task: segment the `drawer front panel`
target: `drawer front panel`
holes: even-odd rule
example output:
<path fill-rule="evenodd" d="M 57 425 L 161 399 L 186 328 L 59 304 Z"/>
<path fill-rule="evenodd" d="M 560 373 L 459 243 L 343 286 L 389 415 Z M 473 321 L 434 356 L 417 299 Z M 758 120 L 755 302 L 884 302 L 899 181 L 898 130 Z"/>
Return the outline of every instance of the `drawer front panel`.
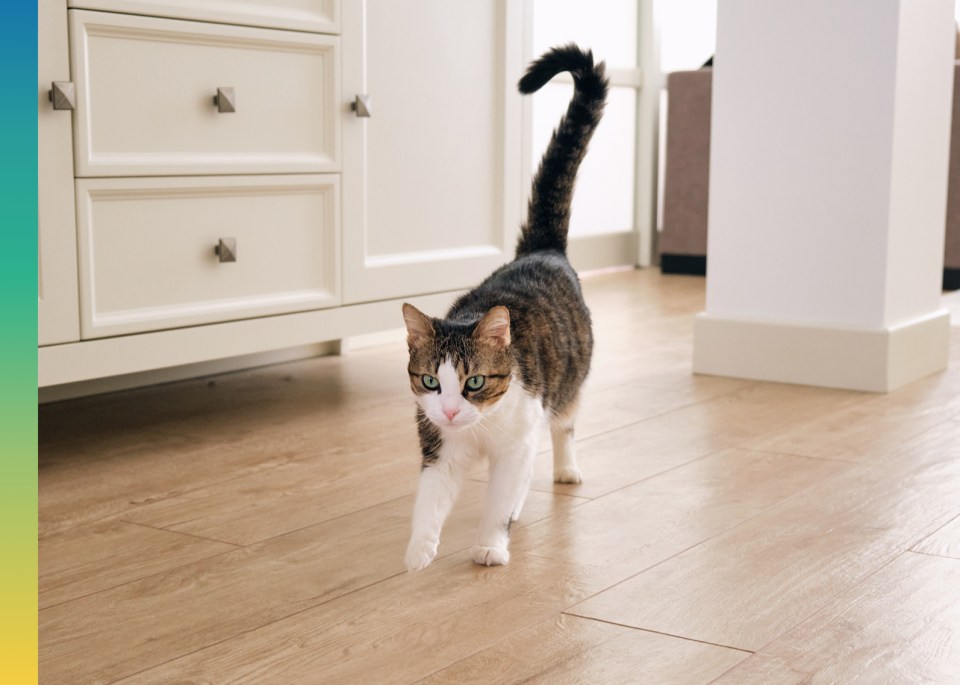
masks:
<path fill-rule="evenodd" d="M 177 18 L 254 26 L 326 33 L 339 33 L 339 0 L 69 0 L 68 7 L 73 8 L 101 10 L 161 17 Z"/>
<path fill-rule="evenodd" d="M 288 31 L 278 31 L 84 11 L 70 11 L 72 61 L 77 91 L 75 126 L 77 176 L 320 172 L 339 171 L 340 118 L 338 37 Z M 232 96 L 222 100 L 223 109 L 231 99 L 236 111 L 223 112 L 214 101 L 219 89 L 232 89 Z"/>
<path fill-rule="evenodd" d="M 89 179 L 77 181 L 82 337 L 93 338 L 329 307 L 339 305 L 339 178 L 336 174 L 279 177 L 227 177 L 135 179 Z M 221 239 L 234 242 L 235 261 L 220 261 L 230 256 L 214 252 Z"/>

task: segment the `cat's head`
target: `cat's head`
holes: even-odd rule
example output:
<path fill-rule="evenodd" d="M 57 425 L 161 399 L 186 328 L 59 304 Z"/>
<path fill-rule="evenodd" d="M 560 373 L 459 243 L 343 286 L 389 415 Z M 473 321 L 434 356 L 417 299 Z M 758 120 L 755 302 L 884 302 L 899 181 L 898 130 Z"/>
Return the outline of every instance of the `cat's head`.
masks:
<path fill-rule="evenodd" d="M 465 428 L 476 424 L 484 414 L 494 410 L 510 386 L 512 371 L 512 356 L 510 350 L 510 317 L 507 308 L 501 306 L 493 307 L 476 323 L 461 323 L 428 317 L 411 305 L 403 304 L 403 312 L 408 334 L 407 338 L 410 356 L 408 367 L 411 388 L 422 411 L 431 422 L 442 428 Z"/>

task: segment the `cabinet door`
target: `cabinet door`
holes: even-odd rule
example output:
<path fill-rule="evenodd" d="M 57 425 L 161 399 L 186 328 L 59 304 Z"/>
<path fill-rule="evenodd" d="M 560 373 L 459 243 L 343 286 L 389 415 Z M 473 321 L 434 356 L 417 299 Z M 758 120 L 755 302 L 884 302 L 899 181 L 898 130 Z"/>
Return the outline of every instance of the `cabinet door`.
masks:
<path fill-rule="evenodd" d="M 38 343 L 45 345 L 79 340 L 79 318 L 72 152 L 72 113 L 68 110 L 54 110 L 49 97 L 52 81 L 70 81 L 66 2 L 50 0 L 38 3 L 38 319 Z"/>
<path fill-rule="evenodd" d="M 443 0 L 413 0 L 401 3 L 390 0 L 359 0 L 342 4 L 344 124 L 343 137 L 344 301 L 351 303 L 466 288 L 476 284 L 497 266 L 511 259 L 523 207 L 521 151 L 522 110 L 516 83 L 522 73 L 523 4 L 506 0 L 478 0 L 466 3 Z M 371 96 L 370 118 L 362 117 L 349 108 L 357 94 Z"/>

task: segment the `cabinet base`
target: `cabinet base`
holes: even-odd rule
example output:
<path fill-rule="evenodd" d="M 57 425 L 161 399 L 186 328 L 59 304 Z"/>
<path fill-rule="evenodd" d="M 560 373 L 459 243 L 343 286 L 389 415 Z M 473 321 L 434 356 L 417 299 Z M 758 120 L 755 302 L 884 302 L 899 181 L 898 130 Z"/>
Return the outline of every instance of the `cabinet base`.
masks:
<path fill-rule="evenodd" d="M 41 347 L 38 351 L 38 387 L 47 387 L 214 361 L 293 348 L 370 333 L 402 326 L 401 304 L 407 302 L 432 315 L 441 316 L 463 291 L 436 294 L 238 321 Z"/>

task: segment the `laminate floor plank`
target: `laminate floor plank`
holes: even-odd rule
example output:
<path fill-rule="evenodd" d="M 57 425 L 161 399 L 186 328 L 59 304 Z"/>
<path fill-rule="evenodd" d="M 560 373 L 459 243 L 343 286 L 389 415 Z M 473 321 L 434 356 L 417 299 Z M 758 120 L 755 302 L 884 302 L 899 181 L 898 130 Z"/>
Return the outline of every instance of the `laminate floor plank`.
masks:
<path fill-rule="evenodd" d="M 918 381 L 893 393 L 882 395 L 865 395 L 864 401 L 837 410 L 787 430 L 764 436 L 749 442 L 745 446 L 754 449 L 859 462 L 875 461 L 890 453 L 890 448 L 922 433 L 949 418 L 960 409 L 960 394 L 955 390 L 960 384 L 960 368 L 952 368 L 947 371 Z"/>
<path fill-rule="evenodd" d="M 43 538 L 40 544 L 39 563 L 39 605 L 40 609 L 91 594 L 235 549 L 234 545 L 151 528 L 114 519 Z"/>
<path fill-rule="evenodd" d="M 39 530 L 41 537 L 60 532 L 72 527 L 129 514 L 139 506 L 168 497 L 173 497 L 211 483 L 225 481 L 242 475 L 265 470 L 286 462 L 290 457 L 285 454 L 243 452 L 205 442 L 193 444 L 188 442 L 175 448 L 162 444 L 140 444 L 130 449 L 121 449 L 94 460 L 66 460 L 56 468 L 42 469 L 38 472 Z"/>
<path fill-rule="evenodd" d="M 441 559 L 420 573 L 400 575 L 267 625 L 120 681 L 124 685 L 139 683 L 253 683 L 276 682 L 305 684 L 412 683 L 490 646 L 502 638 L 558 615 L 562 609 L 589 594 L 577 572 L 536 556 L 518 557 L 506 566 L 486 568 L 471 564 L 467 551 Z"/>
<path fill-rule="evenodd" d="M 960 515 L 916 544 L 911 549 L 918 552 L 960 559 Z"/>
<path fill-rule="evenodd" d="M 575 439 L 581 441 L 693 405 L 706 398 L 696 398 L 692 392 L 686 390 L 674 391 L 628 384 L 611 387 L 602 390 L 586 391 L 578 413 L 575 429 Z M 540 444 L 542 451 L 550 451 L 549 431 L 544 430 Z"/>
<path fill-rule="evenodd" d="M 339 597 L 404 572 L 403 560 L 413 503 L 411 495 L 334 520 L 205 559 L 40 611 L 39 620 L 41 681 L 51 683 L 108 681 L 129 675 Z M 484 487 L 469 481 L 444 533 L 438 555 L 442 557 L 464 550 L 473 544 L 483 502 Z M 559 514 L 580 503 L 579 499 L 532 492 L 516 530 L 540 517 Z M 472 562 L 461 554 L 460 564 L 469 568 Z"/>
<path fill-rule="evenodd" d="M 562 615 L 503 638 L 494 644 L 419 681 L 424 685 L 456 685 L 469 684 L 508 685 L 514 683 L 541 683 L 545 685 L 656 683 L 660 685 L 694 685 L 708 683 L 747 657 L 747 653 L 570 616 Z"/>
<path fill-rule="evenodd" d="M 810 486 L 848 469 L 849 465 L 837 462 L 729 449 L 689 463 L 594 500 L 564 514 L 543 519 L 518 532 L 511 544 L 516 555 L 532 554 L 584 568 L 591 587 L 598 591 L 613 585 L 740 524 L 771 506 L 800 492 Z"/>
<path fill-rule="evenodd" d="M 831 602 L 823 609 L 763 649 L 763 653 L 749 658 L 717 681 L 726 685 L 757 683 L 896 683 L 900 685 L 915 683 L 956 683 L 960 670 L 960 603 L 956 594 L 960 585 L 960 560 L 907 552 Z"/>
<path fill-rule="evenodd" d="M 960 512 L 960 462 L 955 453 L 960 441 L 960 424 L 945 421 L 875 467 L 859 466 L 811 487 L 733 529 L 676 556 L 584 602 L 569 613 L 755 652 L 795 625 L 798 621 L 911 547 L 920 538 L 943 525 Z"/>
<path fill-rule="evenodd" d="M 418 447 L 407 444 L 407 454 L 388 455 L 381 450 L 368 453 L 341 454 L 332 466 L 329 459 L 304 459 L 208 486 L 142 506 L 126 514 L 129 520 L 157 527 L 241 545 L 249 545 L 296 530 L 323 522 L 415 492 L 420 470 Z"/>

